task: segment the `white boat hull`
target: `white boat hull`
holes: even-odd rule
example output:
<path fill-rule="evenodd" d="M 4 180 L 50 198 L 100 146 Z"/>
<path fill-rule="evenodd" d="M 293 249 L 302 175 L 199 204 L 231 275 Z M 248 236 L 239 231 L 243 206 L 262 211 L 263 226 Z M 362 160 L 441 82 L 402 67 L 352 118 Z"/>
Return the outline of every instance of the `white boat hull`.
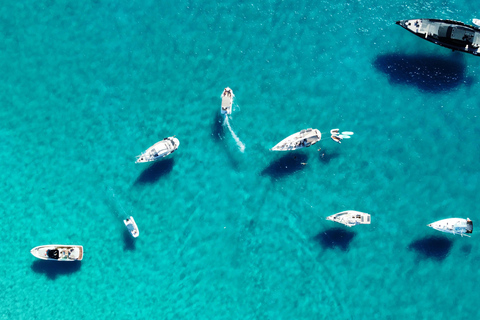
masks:
<path fill-rule="evenodd" d="M 370 214 L 352 210 L 348 210 L 346 211 L 340 212 L 333 215 L 327 217 L 326 219 L 332 221 L 340 223 L 345 225 L 348 227 L 352 227 L 359 224 L 369 224 L 371 223 L 371 219 Z"/>
<path fill-rule="evenodd" d="M 232 113 L 232 108 L 234 96 L 233 91 L 228 87 L 226 88 L 225 88 L 221 96 L 222 100 L 221 109 L 221 114 L 224 114 L 228 115 Z"/>
<path fill-rule="evenodd" d="M 173 136 L 172 137 L 168 137 L 156 143 L 145 151 L 145 152 L 138 156 L 135 163 L 140 163 L 151 162 L 156 161 L 165 157 L 177 150 L 180 144 L 179 140 Z"/>
<path fill-rule="evenodd" d="M 60 261 L 81 261 L 83 258 L 83 246 L 73 245 L 44 245 L 42 246 L 38 246 L 32 249 L 31 252 L 35 257 L 43 260 Z"/>
<path fill-rule="evenodd" d="M 467 218 L 468 219 L 458 218 L 448 218 L 450 219 L 445 219 L 434 222 L 428 225 L 430 227 L 438 231 L 451 234 L 464 236 L 473 232 L 473 224 L 471 220 Z"/>
<path fill-rule="evenodd" d="M 139 235 L 139 231 L 136 223 L 133 217 L 131 216 L 127 219 L 123 220 L 125 225 L 127 228 L 127 229 L 134 238 L 137 238 Z"/>
<path fill-rule="evenodd" d="M 276 145 L 269 150 L 274 151 L 288 151 L 300 149 L 312 146 L 316 143 L 321 140 L 321 134 L 319 130 L 310 128 L 309 129 L 305 129 L 291 135 L 281 141 Z"/>

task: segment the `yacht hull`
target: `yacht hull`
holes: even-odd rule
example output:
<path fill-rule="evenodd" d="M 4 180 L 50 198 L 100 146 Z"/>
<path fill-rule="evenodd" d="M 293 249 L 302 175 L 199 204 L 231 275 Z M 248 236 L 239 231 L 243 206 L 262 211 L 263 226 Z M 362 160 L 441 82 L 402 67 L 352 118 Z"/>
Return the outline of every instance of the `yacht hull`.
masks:
<path fill-rule="evenodd" d="M 371 223 L 371 219 L 370 214 L 357 211 L 353 210 L 348 210 L 346 211 L 340 212 L 333 215 L 327 217 L 326 219 L 335 222 L 340 223 L 347 226 L 348 227 L 352 227 L 359 224 L 369 224 Z"/>
<path fill-rule="evenodd" d="M 60 261 L 70 261 L 68 262 L 77 261 L 81 261 L 83 258 L 83 246 L 75 245 L 45 245 L 41 246 L 37 246 L 31 250 L 32 255 L 38 258 L 43 260 Z"/>
<path fill-rule="evenodd" d="M 478 27 L 451 20 L 431 19 L 411 19 L 397 21 L 396 24 L 399 25 L 417 36 L 432 43 L 457 51 L 463 52 L 475 55 L 480 55 L 480 28 Z"/>
<path fill-rule="evenodd" d="M 145 151 L 141 155 L 137 156 L 137 159 L 135 163 L 140 163 L 151 162 L 159 160 L 169 155 L 178 149 L 180 143 L 178 139 L 173 136 L 172 137 L 168 137 L 156 143 Z"/>
<path fill-rule="evenodd" d="M 310 129 L 305 129 L 291 135 L 281 141 L 276 145 L 269 150 L 273 151 L 289 151 L 296 150 L 309 147 L 321 140 L 321 134 L 318 129 L 314 129 L 308 128 Z"/>
<path fill-rule="evenodd" d="M 445 219 L 434 222 L 428 225 L 430 227 L 438 231 L 462 236 L 473 232 L 473 225 L 472 221 L 468 218 L 467 219 L 461 218 L 448 218 L 450 219 Z"/>

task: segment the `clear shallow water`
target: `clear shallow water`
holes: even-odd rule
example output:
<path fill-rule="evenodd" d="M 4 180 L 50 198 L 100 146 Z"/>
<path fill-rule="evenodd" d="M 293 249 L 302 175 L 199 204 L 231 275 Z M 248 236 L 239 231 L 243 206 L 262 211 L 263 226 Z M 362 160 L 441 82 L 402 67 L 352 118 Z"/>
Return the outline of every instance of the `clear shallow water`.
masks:
<path fill-rule="evenodd" d="M 430 222 L 449 217 L 469 217 L 476 223 L 478 168 L 478 58 L 444 49 L 417 38 L 394 24 L 394 20 L 418 17 L 450 18 L 466 22 L 479 15 L 467 0 L 438 4 L 433 2 L 303 2 L 214 3 L 170 2 L 49 1 L 5 4 L 0 10 L 1 49 L 0 54 L 1 181 L 0 204 L 4 213 L 0 287 L 1 319 L 63 318 L 264 319 L 315 319 L 331 317 L 344 319 L 457 318 L 461 314 L 477 315 L 479 250 L 474 239 L 446 236 L 425 227 Z M 326 133 L 335 126 L 356 134 L 338 146 L 329 139 L 298 153 L 272 153 L 267 150 L 287 135 L 311 126 Z M 53 264 L 35 260 L 29 252 L 33 246 L 51 243 L 83 244 L 86 257 L 81 264 Z M 175 155 L 151 166 L 134 165 L 135 156 L 158 140 L 175 133 L 182 143 Z M 348 229 L 325 220 L 326 216 L 349 208 L 372 213 L 372 225 Z M 219 115 L 221 91 L 228 85 L 236 92 L 236 107 L 229 124 L 246 148 L 243 154 Z M 126 233 L 121 219 L 133 214 L 142 234 L 134 243 Z"/>

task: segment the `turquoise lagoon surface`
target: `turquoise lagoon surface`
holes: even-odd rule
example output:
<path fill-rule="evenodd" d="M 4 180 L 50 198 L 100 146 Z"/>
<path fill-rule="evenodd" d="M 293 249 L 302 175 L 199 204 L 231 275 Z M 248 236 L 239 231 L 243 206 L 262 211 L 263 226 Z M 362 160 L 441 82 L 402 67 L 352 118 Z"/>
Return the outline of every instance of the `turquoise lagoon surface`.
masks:
<path fill-rule="evenodd" d="M 475 230 L 480 224 L 478 210 L 480 58 L 456 52 L 426 42 L 395 25 L 396 20 L 414 18 L 447 18 L 468 22 L 480 15 L 473 1 L 255 1 L 64 1 L 5 1 L 0 10 L 0 103 L 2 243 L 0 250 L 0 319 L 440 319 L 479 318 L 480 248 Z M 83 244 L 85 253 L 82 263 L 59 263 L 34 259 L 29 249 L 42 244 Z M 312 148 L 290 153 L 272 152 L 268 149 L 290 134 L 309 127 L 321 129 L 325 138 Z M 177 152 L 155 164 L 134 165 L 135 157 L 160 139 L 175 134 L 181 143 Z M 470 217 L 474 223 L 473 238 L 445 235 L 425 226 L 430 222 L 451 217 Z M 371 213 L 373 224 L 349 228 L 325 220 L 326 216 L 349 209 Z M 238 143 L 220 117 L 221 93 L 229 85 L 237 97 L 229 121 Z M 331 128 L 356 132 L 351 139 L 336 145 L 327 134 Z M 132 240 L 121 220 L 132 214 L 140 229 L 140 238 Z"/>

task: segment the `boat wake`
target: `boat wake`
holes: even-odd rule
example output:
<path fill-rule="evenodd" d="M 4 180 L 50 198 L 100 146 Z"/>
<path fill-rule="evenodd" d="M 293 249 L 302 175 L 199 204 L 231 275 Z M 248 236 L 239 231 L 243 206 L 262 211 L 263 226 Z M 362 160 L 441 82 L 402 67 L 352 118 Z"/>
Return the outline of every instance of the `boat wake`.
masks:
<path fill-rule="evenodd" d="M 231 133 L 232 135 L 232 136 L 236 142 L 239 149 L 242 153 L 243 153 L 245 149 L 245 145 L 244 144 L 235 133 L 232 128 L 229 122 L 228 116 L 225 116 L 224 125 L 226 125 Z"/>
<path fill-rule="evenodd" d="M 108 190 L 112 193 L 113 201 L 112 199 L 113 205 L 112 205 L 114 213 L 115 214 L 117 218 L 122 219 L 122 220 L 129 216 L 122 205 L 121 204 L 116 196 L 116 195 L 112 187 L 107 188 L 110 189 Z"/>

